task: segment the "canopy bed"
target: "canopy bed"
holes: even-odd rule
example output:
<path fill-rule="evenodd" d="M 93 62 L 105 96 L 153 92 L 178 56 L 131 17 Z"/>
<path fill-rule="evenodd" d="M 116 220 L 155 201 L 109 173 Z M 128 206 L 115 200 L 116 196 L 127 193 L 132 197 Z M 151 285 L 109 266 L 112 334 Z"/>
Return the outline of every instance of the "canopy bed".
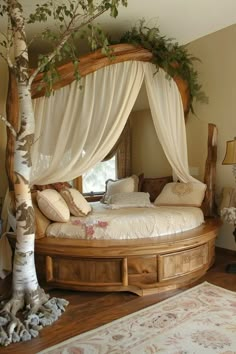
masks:
<path fill-rule="evenodd" d="M 189 108 L 189 93 L 187 83 L 179 77 L 166 79 L 166 73 L 161 69 L 156 73 L 156 67 L 150 63 L 152 55 L 148 50 L 127 44 L 113 45 L 115 58 L 111 59 L 97 51 L 80 59 L 79 69 L 82 77 L 82 90 L 78 90 L 78 85 L 74 80 L 74 69 L 72 64 L 66 64 L 59 69 L 61 77 L 54 87 L 55 92 L 50 98 L 44 98 L 45 88 L 42 79 L 42 74 L 37 76 L 33 83 L 32 94 L 36 118 L 36 139 L 33 150 L 32 186 L 71 180 L 82 174 L 106 156 L 116 142 L 124 127 L 144 79 L 157 135 L 172 167 L 174 180 L 200 187 L 206 186 L 205 198 L 195 211 L 201 217 L 196 225 L 175 231 L 156 234 L 155 226 L 161 221 L 154 221 L 154 232 L 149 238 L 145 233 L 138 237 L 114 239 L 113 237 L 76 239 L 56 235 L 45 237 L 47 227 L 51 228 L 53 223 L 45 219 L 40 239 L 36 239 L 35 246 L 36 265 L 39 278 L 49 286 L 88 291 L 130 291 L 142 295 L 168 290 L 190 284 L 204 274 L 214 261 L 215 238 L 220 224 L 218 219 L 214 217 L 215 168 L 216 164 L 216 127 L 210 123 L 208 130 L 208 151 L 206 160 L 204 184 L 192 177 L 188 171 L 184 114 L 187 115 Z M 140 187 L 132 192 L 150 193 L 152 203 L 170 183 L 171 177 L 144 179 Z M 13 126 L 17 126 L 18 109 L 14 78 L 10 72 L 7 110 L 8 118 Z M 14 141 L 8 131 L 7 158 L 6 160 L 10 190 L 13 185 L 13 151 Z M 84 224 L 83 218 L 72 222 L 72 226 Z M 148 208 L 139 208 L 139 221 Z M 34 201 L 36 216 L 36 226 L 38 221 L 38 204 Z M 150 206 L 152 214 L 160 205 Z M 10 242 L 14 245 L 14 237 L 9 235 Z M 191 216 L 180 216 L 187 219 Z M 62 114 L 62 107 L 66 107 Z M 204 213 L 205 220 L 201 219 Z M 116 213 L 115 219 L 119 218 Z"/>

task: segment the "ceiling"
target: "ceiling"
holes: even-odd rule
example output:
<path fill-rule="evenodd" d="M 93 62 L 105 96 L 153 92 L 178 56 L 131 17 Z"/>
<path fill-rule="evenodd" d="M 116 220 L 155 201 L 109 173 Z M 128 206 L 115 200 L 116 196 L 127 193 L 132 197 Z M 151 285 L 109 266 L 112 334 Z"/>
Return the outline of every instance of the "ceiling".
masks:
<path fill-rule="evenodd" d="M 176 39 L 179 44 L 186 44 L 196 39 L 236 23 L 236 0 L 128 0 L 128 7 L 126 8 L 121 6 L 119 10 L 119 16 L 115 19 L 111 18 L 107 13 L 101 16 L 98 21 L 107 32 L 115 38 L 136 24 L 138 20 L 144 18 L 150 27 L 158 26 L 162 35 Z M 34 4 L 46 2 L 44 0 L 20 0 L 25 9 L 29 13 L 34 8 Z"/>
<path fill-rule="evenodd" d="M 236 23 L 236 0 L 128 0 L 128 8 L 121 7 L 119 11 L 119 16 L 114 20 L 109 20 L 109 25 L 113 32 L 117 31 L 122 33 L 136 23 L 140 19 L 144 18 L 150 26 L 148 27 L 158 26 L 162 35 L 176 39 L 179 44 L 186 44 L 196 39 L 218 30 Z M 107 26 L 108 21 L 107 16 L 100 20 Z"/>
<path fill-rule="evenodd" d="M 111 18 L 108 13 L 101 16 L 98 20 L 104 30 L 110 35 L 113 40 L 117 39 L 126 31 L 136 24 L 140 19 L 144 19 L 148 27 L 159 27 L 160 34 L 172 38 L 180 44 L 186 44 L 197 39 L 231 25 L 236 24 L 236 0 L 128 0 L 128 7 L 119 7 L 119 16 L 115 19 Z M 149 106 L 145 88 L 142 88 L 133 109 L 138 110 L 147 109 Z M 45 3 L 46 0 L 19 0 L 23 6 L 26 14 L 32 12 L 36 3 Z M 45 43 L 41 46 L 38 41 L 32 48 L 33 51 L 39 51 L 43 52 L 45 49 Z M 39 26 L 33 25 L 28 31 L 29 38 L 39 30 Z M 81 54 L 87 52 L 88 48 L 82 43 L 80 43 Z M 58 2 L 65 2 L 62 0 L 54 0 Z"/>

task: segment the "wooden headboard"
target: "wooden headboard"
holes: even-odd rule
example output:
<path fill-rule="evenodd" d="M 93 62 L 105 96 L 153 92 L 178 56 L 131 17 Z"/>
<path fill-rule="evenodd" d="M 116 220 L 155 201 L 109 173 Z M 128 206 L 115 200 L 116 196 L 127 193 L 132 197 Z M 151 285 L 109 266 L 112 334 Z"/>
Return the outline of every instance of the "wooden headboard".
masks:
<path fill-rule="evenodd" d="M 154 202 L 158 195 L 159 195 L 166 184 L 172 182 L 173 180 L 172 176 L 165 176 L 167 177 L 149 178 L 144 178 L 142 183 L 141 190 L 142 192 L 146 192 L 149 193 L 151 202 Z"/>

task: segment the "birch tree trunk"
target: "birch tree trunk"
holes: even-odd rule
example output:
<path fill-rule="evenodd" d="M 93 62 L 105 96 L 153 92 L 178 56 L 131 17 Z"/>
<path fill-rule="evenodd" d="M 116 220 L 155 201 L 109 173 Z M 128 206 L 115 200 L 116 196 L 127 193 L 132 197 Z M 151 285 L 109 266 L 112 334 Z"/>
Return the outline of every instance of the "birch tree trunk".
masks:
<path fill-rule="evenodd" d="M 49 296 L 45 294 L 44 290 L 39 286 L 36 273 L 34 258 L 35 227 L 34 212 L 30 190 L 31 156 L 31 148 L 34 141 L 34 130 L 35 128 L 29 81 L 28 48 L 27 49 L 24 23 L 24 19 L 21 6 L 17 0 L 8 0 L 9 11 L 12 30 L 15 62 L 13 69 L 15 71 L 19 100 L 19 129 L 16 136 L 14 159 L 14 185 L 16 205 L 16 219 L 17 223 L 16 232 L 17 236 L 14 259 L 13 272 L 13 290 L 12 297 L 5 305 L 0 315 L 0 344 L 7 345 L 13 341 L 27 340 L 37 335 L 40 328 L 55 321 L 64 309 L 67 304 L 66 300 L 58 299 L 54 299 L 50 304 Z M 28 317 L 22 322 L 16 316 L 17 312 L 27 306 L 28 311 Z M 39 310 L 41 311 L 40 316 L 34 316 Z M 42 306 L 46 303 L 46 307 Z"/>
<path fill-rule="evenodd" d="M 50 299 L 40 287 L 37 279 L 34 260 L 35 224 L 30 188 L 31 162 L 31 148 L 34 141 L 34 115 L 31 98 L 31 84 L 38 73 L 44 70 L 44 81 L 52 88 L 53 81 L 57 75 L 55 74 L 56 58 L 60 61 L 69 55 L 75 66 L 75 78 L 79 80 L 78 71 L 78 60 L 77 60 L 74 40 L 81 30 L 105 12 L 110 10 L 110 15 L 115 18 L 118 14 L 117 8 L 120 3 L 127 7 L 127 0 L 102 0 L 98 1 L 90 0 L 71 0 L 66 4 L 62 1 L 54 6 L 53 0 L 37 6 L 36 14 L 31 14 L 27 23 L 32 23 L 44 21 L 51 16 L 59 23 L 60 32 L 56 34 L 47 30 L 42 33 L 50 40 L 56 42 L 51 52 L 41 57 L 38 67 L 29 78 L 29 70 L 28 49 L 25 31 L 25 23 L 22 7 L 19 0 L 1 0 L 0 5 L 0 16 L 7 14 L 9 21 L 8 32 L 1 44 L 6 50 L 6 61 L 11 71 L 16 78 L 19 102 L 19 126 L 17 130 L 5 119 L 6 124 L 16 139 L 14 155 L 14 187 L 16 203 L 16 219 L 17 223 L 16 232 L 17 236 L 14 259 L 13 272 L 13 290 L 12 297 L 4 306 L 0 313 L 0 344 L 4 345 L 37 336 L 39 329 L 55 321 L 65 309 L 68 303 L 66 300 L 54 298 Z M 93 49 L 99 44 L 107 54 L 110 54 L 107 38 L 101 30 L 93 25 L 88 39 Z M 16 316 L 18 311 L 26 308 L 26 316 L 21 322 Z M 10 57 L 10 50 L 13 46 L 14 50 L 14 62 Z M 68 43 L 72 36 L 72 41 Z"/>
<path fill-rule="evenodd" d="M 21 5 L 15 0 L 9 0 L 11 22 L 12 26 L 14 44 L 17 86 L 18 90 L 20 119 L 20 128 L 16 138 L 15 148 L 14 167 L 15 177 L 14 186 L 16 202 L 17 238 L 13 271 L 13 302 L 12 313 L 15 314 L 23 306 L 25 297 L 34 305 L 40 302 L 41 293 L 37 279 L 34 262 L 34 241 L 35 239 L 34 228 L 35 223 L 29 184 L 31 169 L 31 149 L 34 139 L 34 116 L 29 85 L 28 50 L 26 43 L 24 24 L 24 20 Z"/>

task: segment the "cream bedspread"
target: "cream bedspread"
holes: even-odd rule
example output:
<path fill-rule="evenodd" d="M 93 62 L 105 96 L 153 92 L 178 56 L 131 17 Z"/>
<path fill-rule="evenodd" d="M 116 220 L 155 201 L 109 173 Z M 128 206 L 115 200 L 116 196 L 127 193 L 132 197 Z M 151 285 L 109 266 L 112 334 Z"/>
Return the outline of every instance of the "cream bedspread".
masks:
<path fill-rule="evenodd" d="M 92 203 L 92 211 L 87 217 L 71 217 L 70 222 L 66 223 L 53 223 L 49 225 L 46 233 L 48 237 L 70 238 L 79 239 L 132 239 L 161 236 L 177 233 L 192 229 L 200 225 L 204 222 L 204 216 L 201 209 L 196 207 L 156 206 L 148 208 L 132 208 L 110 209 L 105 205 L 99 202 Z"/>

